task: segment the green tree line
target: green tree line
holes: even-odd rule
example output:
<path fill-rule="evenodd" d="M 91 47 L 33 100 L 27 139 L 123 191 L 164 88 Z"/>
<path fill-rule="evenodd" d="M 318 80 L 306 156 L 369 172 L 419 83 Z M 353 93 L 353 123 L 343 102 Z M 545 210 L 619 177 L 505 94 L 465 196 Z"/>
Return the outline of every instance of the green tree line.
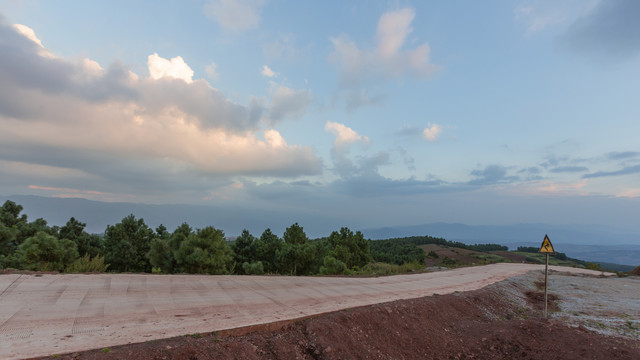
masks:
<path fill-rule="evenodd" d="M 287 228 L 281 238 L 267 228 L 258 238 L 245 229 L 234 241 L 227 241 L 222 230 L 210 226 L 195 230 L 185 222 L 171 232 L 162 224 L 153 230 L 141 219 L 130 214 L 114 225 L 108 225 L 103 235 L 90 234 L 85 231 L 85 224 L 72 217 L 64 226 L 49 226 L 43 218 L 29 222 L 26 215 L 22 214 L 22 206 L 7 200 L 0 209 L 0 268 L 10 268 L 43 271 L 75 272 L 98 271 L 135 272 L 223 274 L 260 274 L 267 273 L 291 275 L 330 274 L 347 274 L 358 271 L 374 260 L 370 250 L 370 241 L 365 239 L 361 232 L 354 232 L 345 227 L 331 233 L 329 237 L 312 240 L 308 238 L 302 226 L 296 223 Z"/>

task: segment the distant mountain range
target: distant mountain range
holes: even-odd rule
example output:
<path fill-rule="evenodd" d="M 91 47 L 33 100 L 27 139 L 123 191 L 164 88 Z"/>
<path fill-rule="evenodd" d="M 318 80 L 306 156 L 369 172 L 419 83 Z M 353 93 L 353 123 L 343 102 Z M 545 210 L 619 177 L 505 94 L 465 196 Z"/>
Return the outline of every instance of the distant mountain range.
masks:
<path fill-rule="evenodd" d="M 50 225 L 64 225 L 71 216 L 87 224 L 86 231 L 93 233 L 103 233 L 108 224 L 116 224 L 129 214 L 133 214 L 138 218 L 143 218 L 152 229 L 162 223 L 171 231 L 185 221 L 195 229 L 211 225 L 224 231 L 229 236 L 239 235 L 245 227 L 257 236 L 269 227 L 277 234 L 281 234 L 286 227 L 297 221 L 304 227 L 310 237 L 328 236 L 332 230 L 339 230 L 335 226 L 340 220 L 297 213 L 295 218 L 288 214 L 256 209 L 231 209 L 211 206 L 191 205 L 158 205 L 100 202 L 77 198 L 56 198 L 20 195 L 0 196 L 0 202 L 11 200 L 23 206 L 30 220 L 43 217 Z M 397 226 L 368 229 L 351 229 L 362 231 L 366 238 L 379 239 L 427 235 L 470 244 L 479 243 L 495 243 L 505 245 L 513 249 L 519 246 L 540 246 L 545 234 L 549 236 L 556 250 L 578 259 L 630 265 L 640 264 L 640 234 L 600 225 L 554 225 L 537 223 L 504 225 L 469 225 L 457 223 L 432 223 L 412 226 Z"/>

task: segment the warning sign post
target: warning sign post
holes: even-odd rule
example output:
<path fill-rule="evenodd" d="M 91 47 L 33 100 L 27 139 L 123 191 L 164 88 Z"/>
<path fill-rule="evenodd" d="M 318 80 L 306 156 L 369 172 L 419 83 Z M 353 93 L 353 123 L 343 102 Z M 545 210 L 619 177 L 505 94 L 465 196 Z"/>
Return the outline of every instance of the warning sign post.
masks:
<path fill-rule="evenodd" d="M 538 252 L 541 253 L 545 253 L 546 257 L 545 266 L 545 278 L 544 282 L 545 300 L 544 314 L 544 318 L 547 318 L 547 282 L 548 272 L 549 254 L 555 254 L 555 251 L 550 241 L 549 237 L 545 234 L 544 239 Z"/>

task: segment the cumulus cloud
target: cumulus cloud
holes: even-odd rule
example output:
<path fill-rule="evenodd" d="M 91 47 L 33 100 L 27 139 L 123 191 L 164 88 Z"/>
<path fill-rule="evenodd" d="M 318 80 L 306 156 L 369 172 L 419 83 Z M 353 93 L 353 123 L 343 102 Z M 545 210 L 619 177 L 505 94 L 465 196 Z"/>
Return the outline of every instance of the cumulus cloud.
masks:
<path fill-rule="evenodd" d="M 235 31 L 242 31 L 257 28 L 260 21 L 260 13 L 261 9 L 264 4 L 264 0 L 214 0 L 206 4 L 204 10 L 205 15 L 213 19 L 224 29 Z"/>
<path fill-rule="evenodd" d="M 404 49 L 408 37 L 414 29 L 410 26 L 415 16 L 414 10 L 405 7 L 405 9 L 384 13 L 379 20 L 375 37 L 375 48 L 362 48 L 352 40 L 349 36 L 344 34 L 330 39 L 333 46 L 333 50 L 328 59 L 339 68 L 340 74 L 340 86 L 346 99 L 348 107 L 352 109 L 358 106 L 373 105 L 382 100 L 382 96 L 370 96 L 363 89 L 389 80 L 402 78 L 421 79 L 433 74 L 437 71 L 439 67 L 430 62 L 430 48 L 427 42 L 410 49 Z"/>
<path fill-rule="evenodd" d="M 184 80 L 187 83 L 191 83 L 194 72 L 185 62 L 181 56 L 174 57 L 169 60 L 161 57 L 156 53 L 155 53 L 148 56 L 148 67 L 150 78 L 156 80 L 164 78 L 171 78 Z"/>
<path fill-rule="evenodd" d="M 30 40 L 38 46 L 38 54 L 43 57 L 54 58 L 56 57 L 45 48 L 41 41 L 36 35 L 34 30 L 27 26 L 22 24 L 14 24 L 13 26 L 15 30 Z"/>
<path fill-rule="evenodd" d="M 410 25 L 415 16 L 414 10 L 407 8 L 393 12 L 389 12 L 382 15 L 379 21 L 376 34 L 378 45 L 377 53 L 381 58 L 386 59 L 392 58 L 396 55 L 403 44 L 406 38 L 413 30 Z"/>
<path fill-rule="evenodd" d="M 317 174 L 321 168 L 321 162 L 309 147 L 288 144 L 276 130 L 261 127 L 263 107 L 258 100 L 246 105 L 232 102 L 205 80 L 193 78 L 193 71 L 180 56 L 168 60 L 154 53 L 148 57 L 149 77 L 139 77 L 117 62 L 105 69 L 91 59 L 71 60 L 43 55 L 39 44 L 12 26 L 0 23 L 0 54 L 0 84 L 0 160 L 25 168 L 29 165 L 75 170 L 74 175 L 103 179 L 94 183 L 137 184 L 148 188 L 149 179 L 166 178 L 168 183 L 182 181 L 185 173 L 198 173 L 205 177 L 238 175 L 294 177 L 305 174 Z M 275 98 L 282 118 L 300 113 L 294 105 L 287 106 L 285 95 Z M 61 183 L 55 187 L 70 187 Z M 34 184 L 46 187 L 50 184 Z"/>
<path fill-rule="evenodd" d="M 345 34 L 331 39 L 334 49 L 328 58 L 341 69 L 340 80 L 343 87 L 356 87 L 367 81 L 374 80 L 396 78 L 407 76 L 421 78 L 431 75 L 439 68 L 430 62 L 430 47 L 426 42 L 412 49 L 403 50 L 408 35 L 413 31 L 411 24 L 415 16 L 414 10 L 406 8 L 396 11 L 389 12 L 382 15 L 378 23 L 376 34 L 376 47 L 372 49 L 362 49 Z"/>
<path fill-rule="evenodd" d="M 311 103 L 313 96 L 312 92 L 309 90 L 301 90 L 293 89 L 283 85 L 276 87 L 272 94 L 271 105 L 269 109 L 269 120 L 273 123 L 286 119 L 299 119 L 306 113 L 307 109 Z"/>
<path fill-rule="evenodd" d="M 217 79 L 218 75 L 217 64 L 214 62 L 211 63 L 205 67 L 205 71 L 208 77 L 213 80 Z"/>
<path fill-rule="evenodd" d="M 271 78 L 276 76 L 277 74 L 271 69 L 266 65 L 263 65 L 263 67 L 261 73 L 263 76 Z"/>
<path fill-rule="evenodd" d="M 440 125 L 436 124 L 428 124 L 428 127 L 423 130 L 423 137 L 428 141 L 433 142 L 437 140 L 442 132 L 442 128 Z"/>
<path fill-rule="evenodd" d="M 325 130 L 331 133 L 335 136 L 334 145 L 335 147 L 342 148 L 348 147 L 353 144 L 360 142 L 366 144 L 370 142 L 369 138 L 365 136 L 359 134 L 352 129 L 342 124 L 330 121 L 325 124 Z"/>
<path fill-rule="evenodd" d="M 356 165 L 348 156 L 351 146 L 358 143 L 367 145 L 371 142 L 368 137 L 360 134 L 343 124 L 329 121 L 325 126 L 325 130 L 335 136 L 331 152 L 331 156 L 333 163 L 335 172 L 343 178 L 351 177 L 363 171 L 363 163 L 367 169 L 372 169 L 372 163 L 379 164 L 388 162 L 388 154 L 379 154 L 376 159 L 371 163 L 371 159 L 364 157 L 360 158 L 360 166 Z M 373 166 L 377 170 L 377 165 Z"/>

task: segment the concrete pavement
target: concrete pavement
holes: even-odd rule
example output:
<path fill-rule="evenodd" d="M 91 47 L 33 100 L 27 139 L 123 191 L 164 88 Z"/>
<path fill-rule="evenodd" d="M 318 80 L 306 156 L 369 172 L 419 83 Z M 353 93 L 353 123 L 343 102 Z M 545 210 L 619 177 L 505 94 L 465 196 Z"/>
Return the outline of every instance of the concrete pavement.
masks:
<path fill-rule="evenodd" d="M 23 358 L 78 351 L 202 332 L 207 332 L 297 318 L 348 308 L 402 299 L 478 289 L 495 282 L 531 271 L 544 271 L 544 266 L 527 264 L 495 264 L 430 273 L 371 278 L 339 277 L 235 276 L 125 274 L 0 275 L 0 359 Z M 552 270 L 600 275 L 600 272 L 580 269 L 551 267 Z"/>

